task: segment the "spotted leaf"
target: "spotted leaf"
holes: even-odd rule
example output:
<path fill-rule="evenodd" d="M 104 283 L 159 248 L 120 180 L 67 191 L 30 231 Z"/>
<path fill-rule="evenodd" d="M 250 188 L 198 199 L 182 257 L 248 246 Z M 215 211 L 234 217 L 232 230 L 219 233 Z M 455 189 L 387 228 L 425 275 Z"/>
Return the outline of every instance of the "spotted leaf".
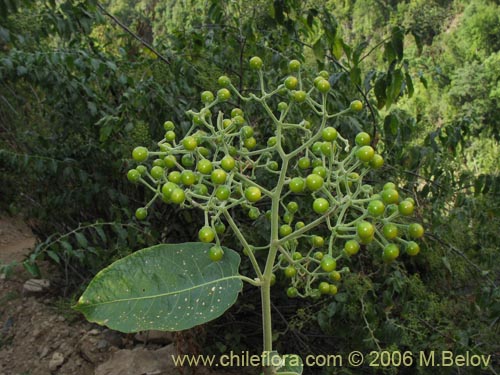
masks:
<path fill-rule="evenodd" d="M 217 262 L 212 262 L 207 254 L 212 244 L 194 243 L 163 244 L 141 250 L 115 262 L 98 273 L 73 308 L 83 313 L 88 320 L 122 332 L 134 332 L 148 330 L 179 331 L 210 321 L 220 316 L 235 303 L 242 286 L 238 271 L 240 260 L 239 253 L 224 247 L 224 258 Z"/>

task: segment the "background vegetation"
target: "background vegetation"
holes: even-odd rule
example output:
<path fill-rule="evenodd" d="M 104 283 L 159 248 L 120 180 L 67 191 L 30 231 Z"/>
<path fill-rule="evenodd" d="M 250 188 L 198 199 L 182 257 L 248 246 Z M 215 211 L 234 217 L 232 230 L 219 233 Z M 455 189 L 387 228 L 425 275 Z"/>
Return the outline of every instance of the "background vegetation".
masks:
<path fill-rule="evenodd" d="M 66 277 L 65 293 L 74 293 L 102 267 L 131 252 L 154 243 L 195 240 L 199 213 L 174 210 L 166 205 L 158 206 L 146 222 L 137 223 L 132 214 L 147 198 L 148 192 L 127 182 L 125 174 L 130 165 L 130 149 L 139 144 L 150 147 L 162 134 L 162 123 L 168 119 L 186 126 L 185 110 L 199 105 L 199 92 L 215 89 L 217 76 L 227 73 L 244 91 L 253 85 L 246 63 L 253 54 L 263 58 L 269 78 L 283 79 L 289 59 L 299 58 L 309 70 L 327 69 L 335 92 L 336 106 L 344 106 L 354 99 L 363 99 L 368 109 L 340 124 L 343 132 L 351 135 L 363 129 L 371 133 L 387 164 L 375 181 L 392 180 L 417 201 L 419 217 L 427 231 L 423 252 L 413 261 L 399 262 L 391 268 L 374 262 L 363 254 L 349 265 L 353 272 L 335 298 L 316 301 L 288 300 L 279 279 L 274 289 L 276 333 L 280 352 L 316 353 L 347 353 L 352 350 L 368 351 L 379 348 L 416 351 L 445 350 L 492 355 L 494 364 L 486 370 L 468 368 L 466 373 L 499 371 L 500 274 L 498 229 L 500 225 L 500 5 L 494 0 L 337 0 L 173 1 L 117 0 L 44 1 L 0 0 L 0 209 L 24 215 L 40 241 L 25 266 L 37 275 L 36 260 L 47 258 L 59 266 Z M 258 296 L 245 291 L 245 298 L 225 316 L 205 327 L 206 334 L 199 344 L 209 352 L 250 348 L 256 351 L 260 344 Z M 241 217 L 238 222 L 252 233 L 252 226 L 266 224 Z M 349 373 L 347 368 L 331 368 L 323 373 Z M 441 373 L 458 373 L 456 368 L 432 370 Z"/>

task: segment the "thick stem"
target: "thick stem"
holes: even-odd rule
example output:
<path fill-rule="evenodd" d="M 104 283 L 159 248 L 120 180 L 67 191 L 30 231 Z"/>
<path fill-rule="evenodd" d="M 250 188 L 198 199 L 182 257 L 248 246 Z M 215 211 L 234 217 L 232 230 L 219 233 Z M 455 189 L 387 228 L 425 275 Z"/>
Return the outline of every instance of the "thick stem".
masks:
<path fill-rule="evenodd" d="M 285 180 L 288 167 L 288 158 L 285 156 L 281 146 L 281 127 L 278 125 L 277 137 L 278 141 L 277 148 L 283 160 L 282 168 L 275 190 L 272 195 L 271 218 L 271 229 L 270 248 L 263 277 L 264 281 L 261 290 L 262 313 L 263 331 L 263 349 L 264 353 L 269 353 L 273 351 L 272 334 L 271 294 L 270 288 L 273 267 L 277 255 L 279 243 L 279 236 L 278 232 L 279 224 L 279 218 L 280 200 Z M 264 366 L 264 375 L 272 375 L 272 367 Z"/>

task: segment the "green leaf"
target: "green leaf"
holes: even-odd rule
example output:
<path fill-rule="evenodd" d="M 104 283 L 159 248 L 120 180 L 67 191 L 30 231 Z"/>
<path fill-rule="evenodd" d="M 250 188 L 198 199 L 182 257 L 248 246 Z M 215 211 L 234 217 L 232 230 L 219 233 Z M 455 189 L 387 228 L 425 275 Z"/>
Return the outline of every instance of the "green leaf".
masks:
<path fill-rule="evenodd" d="M 361 57 L 361 55 L 366 48 L 369 44 L 367 41 L 363 41 L 358 45 L 357 45 L 353 52 L 353 54 L 352 59 L 354 64 L 356 65 L 358 64 Z"/>
<path fill-rule="evenodd" d="M 96 225 L 95 230 L 103 242 L 106 243 L 106 235 L 104 231 L 101 226 L 97 226 Z"/>
<path fill-rule="evenodd" d="M 312 47 L 313 47 L 313 51 L 317 61 L 322 62 L 324 58 L 325 50 L 324 52 L 324 47 L 322 42 L 320 38 Z"/>
<path fill-rule="evenodd" d="M 301 375 L 303 371 L 303 362 L 300 356 L 295 354 L 289 354 L 281 355 L 276 351 L 274 351 L 265 353 L 264 359 L 264 366 L 273 368 L 276 374 L 288 374 Z"/>
<path fill-rule="evenodd" d="M 454 273 L 452 271 L 451 265 L 448 258 L 445 256 L 443 256 L 442 259 L 442 261 L 445 267 L 450 273 L 450 274 Z"/>
<path fill-rule="evenodd" d="M 331 43 L 338 38 L 337 32 L 338 30 L 338 23 L 337 19 L 333 16 L 333 14 L 325 9 L 323 9 L 323 24 L 325 35 L 329 43 Z"/>
<path fill-rule="evenodd" d="M 386 136 L 387 136 L 391 135 L 396 137 L 399 126 L 399 122 L 397 116 L 396 116 L 391 113 L 385 117 L 384 122 L 384 129 Z"/>
<path fill-rule="evenodd" d="M 411 98 L 413 96 L 414 92 L 414 88 L 412 79 L 409 73 L 407 71 L 405 74 L 405 81 L 407 89 L 408 95 Z"/>
<path fill-rule="evenodd" d="M 47 250 L 47 255 L 51 258 L 57 263 L 60 264 L 60 259 L 56 252 L 55 252 L 51 250 Z"/>
<path fill-rule="evenodd" d="M 396 58 L 396 52 L 392 43 L 388 42 L 384 44 L 384 49 L 383 56 L 384 58 L 389 64 L 393 62 Z"/>
<path fill-rule="evenodd" d="M 81 248 L 85 248 L 88 246 L 88 242 L 84 234 L 80 232 L 76 232 L 75 234 L 78 244 Z"/>
<path fill-rule="evenodd" d="M 341 41 L 342 43 L 342 47 L 345 54 L 348 59 L 348 60 L 352 60 L 351 59 L 352 48 L 342 40 Z"/>
<path fill-rule="evenodd" d="M 110 136 L 113 130 L 113 126 L 110 124 L 108 123 L 103 126 L 100 129 L 99 141 L 102 142 L 106 142 Z"/>
<path fill-rule="evenodd" d="M 392 29 L 391 39 L 391 43 L 395 53 L 396 53 L 398 60 L 400 61 L 403 59 L 404 55 L 404 30 L 400 27 L 397 26 Z"/>
<path fill-rule="evenodd" d="M 355 66 L 351 69 L 350 74 L 351 81 L 355 84 L 358 85 L 362 84 L 361 83 L 361 69 L 358 67 L 360 66 Z"/>
<path fill-rule="evenodd" d="M 390 75 L 390 84 L 387 88 L 387 94 L 386 92 L 387 101 L 386 105 L 388 109 L 397 99 L 401 91 L 403 81 L 404 77 L 400 69 L 395 69 Z"/>
<path fill-rule="evenodd" d="M 87 104 L 87 108 L 89 109 L 90 113 L 92 116 L 96 115 L 97 111 L 97 107 L 95 103 L 90 101 L 88 101 Z"/>
<path fill-rule="evenodd" d="M 23 266 L 29 273 L 35 277 L 40 277 L 41 275 L 41 273 L 39 268 L 35 262 L 30 260 L 31 259 L 28 259 L 23 262 Z"/>
<path fill-rule="evenodd" d="M 428 84 L 426 78 L 422 75 L 418 78 L 420 78 L 420 81 L 426 89 L 428 88 Z"/>
<path fill-rule="evenodd" d="M 375 82 L 375 85 L 374 90 L 377 101 L 377 106 L 379 109 L 383 108 L 386 102 L 386 86 L 387 88 L 386 76 L 387 75 L 383 74 L 379 76 Z"/>
<path fill-rule="evenodd" d="M 336 35 L 332 48 L 332 52 L 334 57 L 338 60 L 342 57 L 343 51 L 343 42 L 341 37 L 337 36 Z"/>
<path fill-rule="evenodd" d="M 412 34 L 414 38 L 418 51 L 418 55 L 422 55 L 423 45 L 421 34 L 418 30 L 412 30 Z"/>
<path fill-rule="evenodd" d="M 213 262 L 209 259 L 208 252 L 212 244 L 194 243 L 182 244 L 163 244 L 141 250 L 117 261 L 97 274 L 81 297 L 74 308 L 83 313 L 88 320 L 127 333 L 145 330 L 179 331 L 210 321 L 220 316 L 234 304 L 243 285 L 238 273 L 240 258 L 239 253 L 224 247 L 224 258 L 218 262 Z"/>
<path fill-rule="evenodd" d="M 61 239 L 60 243 L 63 248 L 65 252 L 67 252 L 71 253 L 73 250 L 72 246 L 69 242 L 62 240 Z"/>
<path fill-rule="evenodd" d="M 278 372 L 278 374 L 283 373 L 294 373 L 298 375 L 302 374 L 304 365 L 302 360 L 299 355 L 293 354 L 283 355 L 285 364 Z"/>

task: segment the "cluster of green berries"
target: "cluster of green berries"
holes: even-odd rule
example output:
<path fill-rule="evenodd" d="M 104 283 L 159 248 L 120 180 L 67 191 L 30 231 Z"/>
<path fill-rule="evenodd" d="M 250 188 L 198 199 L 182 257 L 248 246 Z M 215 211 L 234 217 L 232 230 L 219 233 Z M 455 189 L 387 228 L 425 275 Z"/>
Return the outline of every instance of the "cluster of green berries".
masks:
<path fill-rule="evenodd" d="M 344 138 L 336 128 L 337 118 L 345 113 L 361 111 L 364 105 L 357 99 L 340 113 L 328 114 L 326 103 L 332 89 L 327 71 L 320 72 L 306 92 L 302 78 L 300 62 L 293 60 L 288 64 L 290 73 L 277 88 L 268 93 L 261 86 L 261 97 L 251 94 L 245 98 L 234 86 L 226 75 L 216 80 L 220 88 L 215 94 L 205 90 L 201 95 L 202 108 L 198 111 L 187 111 L 192 126 L 184 133 L 169 120 L 164 123 L 165 134 L 156 151 L 151 151 L 144 147 L 136 147 L 131 155 L 139 165 L 127 172 L 129 181 L 142 183 L 154 193 L 153 199 L 144 207 L 137 209 L 136 216 L 139 220 L 145 219 L 149 208 L 158 197 L 166 203 L 201 209 L 205 212 L 205 224 L 199 231 L 199 241 L 214 244 L 208 255 L 216 262 L 223 258 L 220 236 L 225 233 L 229 212 L 232 208 L 243 208 L 251 220 L 258 220 L 264 212 L 273 227 L 278 225 L 278 238 L 271 238 L 269 245 L 259 247 L 264 250 L 278 241 L 280 255 L 272 271 L 281 271 L 291 284 L 286 291 L 289 297 L 331 295 L 337 293 L 338 283 L 349 268 L 336 269 L 342 257 L 352 257 L 370 243 L 379 244 L 384 262 L 391 262 L 399 256 L 402 247 L 409 256 L 418 255 L 420 248 L 414 240 L 422 237 L 424 230 L 420 224 L 407 222 L 406 218 L 413 214 L 415 202 L 411 198 L 401 199 L 395 184 L 388 182 L 380 192 L 375 192 L 372 186 L 363 182 L 363 178 L 372 171 L 380 169 L 384 163 L 383 157 L 372 147 L 370 135 L 364 132 L 358 133 L 353 141 Z M 262 135 L 262 127 L 252 123 L 243 110 L 228 103 L 234 95 L 244 102 L 254 101 L 261 104 L 274 125 L 274 134 L 266 139 Z M 250 68 L 257 71 L 263 86 L 262 61 L 258 56 L 250 59 Z M 296 138 L 297 147 L 288 149 L 285 140 L 288 130 Z M 275 186 L 265 186 L 265 174 L 279 178 Z M 280 198 L 280 207 L 272 207 L 271 200 L 278 194 Z M 275 104 L 269 104 L 275 95 L 282 100 Z M 272 209 L 278 212 L 278 223 L 273 219 Z M 306 119 L 303 113 L 307 111 L 311 114 Z M 237 230 L 232 220 L 232 229 Z"/>

